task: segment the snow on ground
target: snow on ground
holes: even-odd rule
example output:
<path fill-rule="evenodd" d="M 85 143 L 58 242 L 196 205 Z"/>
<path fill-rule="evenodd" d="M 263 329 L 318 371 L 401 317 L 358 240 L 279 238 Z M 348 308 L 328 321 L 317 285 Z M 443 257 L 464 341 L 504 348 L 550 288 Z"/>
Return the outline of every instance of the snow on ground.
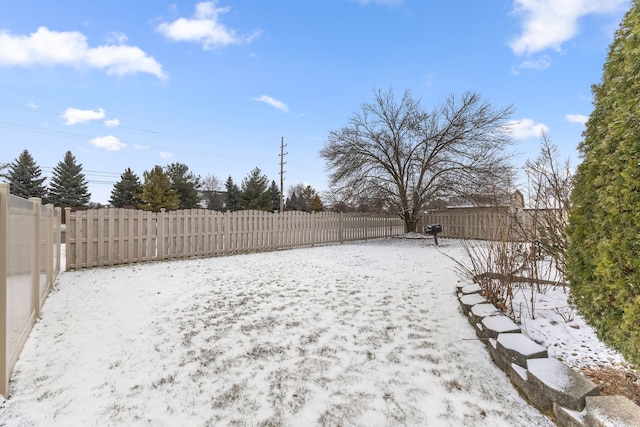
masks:
<path fill-rule="evenodd" d="M 378 426 L 411 425 L 448 426 L 549 426 L 554 424 L 521 399 L 505 374 L 496 367 L 460 310 L 454 291 L 457 279 L 450 256 L 462 253 L 455 241 L 440 239 L 439 249 L 426 239 L 391 239 L 366 242 L 206 259 L 143 264 L 62 273 L 44 307 L 41 320 L 35 326 L 17 364 L 10 386 L 11 400 L 0 401 L 0 426 L 85 426 L 92 425 L 165 426 L 258 425 L 312 426 L 355 425 Z"/>
<path fill-rule="evenodd" d="M 601 367 L 611 367 L 628 369 L 629 365 L 620 353 L 610 348 L 597 339 L 595 332 L 573 308 L 567 303 L 568 290 L 562 287 L 544 286 L 537 292 L 531 293 L 530 286 L 523 286 L 514 296 L 514 301 L 516 317 L 520 324 L 520 328 L 532 339 L 547 348 L 549 356 L 557 358 L 569 366 L 579 370 L 583 368 L 594 369 Z M 531 304 L 532 299 L 534 303 L 533 310 Z"/>

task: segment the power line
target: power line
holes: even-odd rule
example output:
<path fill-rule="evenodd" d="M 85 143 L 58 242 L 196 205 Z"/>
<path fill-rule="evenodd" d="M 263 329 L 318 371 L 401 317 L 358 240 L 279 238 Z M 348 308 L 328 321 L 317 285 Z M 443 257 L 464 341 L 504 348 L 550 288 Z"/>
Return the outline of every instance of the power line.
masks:
<path fill-rule="evenodd" d="M 0 122 L 0 128 L 4 128 L 33 133 L 47 135 L 83 140 L 92 140 L 95 136 L 50 129 L 46 129 L 29 125 L 7 122 Z M 94 109 L 104 109 L 110 112 L 119 115 L 123 115 L 166 124 L 165 120 L 142 116 L 113 109 L 79 102 L 63 98 L 48 95 L 29 90 L 13 88 L 4 86 L 4 88 L 45 98 L 51 99 Z M 247 159 L 251 157 L 190 150 L 145 144 L 138 144 L 125 140 L 120 140 L 124 143 L 142 148 L 147 148 L 159 151 L 167 151 L 176 152 L 201 156 L 210 156 L 226 158 Z M 184 140 L 188 140 L 205 143 L 210 143 L 212 142 L 198 138 L 173 134 L 143 127 L 131 126 L 124 124 L 120 124 L 116 127 Z M 56 111 L 39 108 L 33 108 L 26 105 L 6 102 L 0 102 L 2 107 L 15 109 L 60 117 L 61 113 Z M 231 144 L 223 144 L 227 146 Z"/>
<path fill-rule="evenodd" d="M 4 128 L 27 132 L 51 136 L 56 136 L 86 141 L 90 141 L 96 137 L 84 134 L 82 134 L 50 129 L 29 125 L 24 125 L 8 122 L 0 121 L 0 128 Z M 188 150 L 170 147 L 160 146 L 145 144 L 134 143 L 128 140 L 120 140 L 125 144 L 130 145 L 141 150 L 148 149 L 156 151 L 166 151 L 175 152 L 199 156 L 233 158 L 249 158 L 244 156 L 229 155 L 192 150 Z"/>

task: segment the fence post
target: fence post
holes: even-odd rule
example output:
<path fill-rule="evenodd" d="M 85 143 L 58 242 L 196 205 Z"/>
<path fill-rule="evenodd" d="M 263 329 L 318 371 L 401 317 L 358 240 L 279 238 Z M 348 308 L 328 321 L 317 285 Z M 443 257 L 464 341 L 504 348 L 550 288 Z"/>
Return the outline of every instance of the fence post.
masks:
<path fill-rule="evenodd" d="M 231 216 L 231 211 L 225 211 L 223 214 L 223 233 L 224 231 L 223 238 L 223 254 L 229 253 L 231 248 L 230 244 L 231 234 L 230 230 Z"/>
<path fill-rule="evenodd" d="M 72 257 L 74 262 L 75 262 L 76 253 L 75 248 L 77 244 L 76 240 L 75 225 L 71 220 L 71 207 L 65 207 L 65 242 L 66 250 L 65 271 L 71 271 Z M 71 239 L 72 235 L 74 240 L 72 245 L 71 243 Z"/>
<path fill-rule="evenodd" d="M 9 371 L 8 367 L 7 330 L 8 303 L 7 276 L 7 259 L 8 211 L 8 205 L 9 185 L 4 183 L 0 183 L 0 226 L 3 230 L 0 234 L 0 394 L 8 399 L 8 393 Z"/>
<path fill-rule="evenodd" d="M 35 213 L 34 241 L 35 239 L 34 255 L 32 281 L 32 286 L 31 290 L 32 294 L 32 308 L 36 318 L 40 318 L 40 284 L 41 262 L 41 234 L 42 198 L 33 197 L 28 199 L 32 203 Z"/>
<path fill-rule="evenodd" d="M 46 246 L 46 258 L 47 262 L 46 267 L 46 282 L 47 294 L 53 286 L 55 274 L 54 271 L 54 250 L 55 240 L 54 209 L 52 204 L 45 204 L 46 214 L 50 220 L 47 221 L 48 227 L 46 234 L 47 239 Z"/>
<path fill-rule="evenodd" d="M 55 207 L 54 210 L 55 214 L 54 215 L 54 233 L 55 255 L 55 259 L 56 261 L 54 265 L 54 282 L 56 277 L 60 270 L 61 264 L 61 243 L 62 245 L 61 236 L 61 215 L 62 209 L 59 207 Z M 65 235 L 66 238 L 66 232 Z"/>

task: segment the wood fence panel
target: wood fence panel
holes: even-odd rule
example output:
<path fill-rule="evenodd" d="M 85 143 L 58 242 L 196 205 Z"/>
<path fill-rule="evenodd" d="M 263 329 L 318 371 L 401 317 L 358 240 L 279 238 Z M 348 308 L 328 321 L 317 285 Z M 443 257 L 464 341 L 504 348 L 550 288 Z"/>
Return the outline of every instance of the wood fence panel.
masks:
<path fill-rule="evenodd" d="M 355 214 L 340 214 L 327 212 L 313 213 L 290 211 L 277 214 L 255 210 L 228 212 L 218 212 L 196 209 L 155 213 L 128 209 L 110 209 L 106 210 L 68 212 L 67 262 L 69 270 L 90 267 L 148 261 L 262 251 L 392 236 L 403 232 L 403 222 L 397 217 Z"/>
<path fill-rule="evenodd" d="M 50 205 L 42 206 L 40 198 L 23 199 L 10 194 L 9 184 L 0 184 L 0 297 L 3 307 L 0 311 L 0 394 L 8 399 L 8 387 L 11 374 L 29 334 L 54 283 L 60 267 L 60 228 L 61 210 Z"/>

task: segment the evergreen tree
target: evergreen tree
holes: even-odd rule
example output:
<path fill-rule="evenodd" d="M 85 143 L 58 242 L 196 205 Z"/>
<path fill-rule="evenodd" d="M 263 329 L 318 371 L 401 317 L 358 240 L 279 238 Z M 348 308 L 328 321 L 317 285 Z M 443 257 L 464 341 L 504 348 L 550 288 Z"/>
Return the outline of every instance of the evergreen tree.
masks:
<path fill-rule="evenodd" d="M 31 197 L 38 197 L 43 199 L 43 203 L 47 203 L 46 198 L 46 186 L 42 184 L 46 178 L 41 176 L 41 170 L 38 166 L 28 150 L 24 150 L 15 161 L 7 165 L 8 169 L 7 173 L 0 175 L 6 179 L 10 185 L 10 193 L 19 197 L 27 199 Z"/>
<path fill-rule="evenodd" d="M 229 176 L 225 184 L 227 195 L 226 210 L 231 211 L 236 211 L 241 209 L 241 202 L 240 197 L 241 191 L 239 187 L 234 182 L 231 176 Z"/>
<path fill-rule="evenodd" d="M 315 189 L 309 185 L 305 185 L 301 183 L 293 186 L 289 188 L 290 197 L 288 198 L 287 209 L 298 210 L 308 212 L 319 212 L 324 210 L 324 207 L 320 198 Z"/>
<path fill-rule="evenodd" d="M 312 198 L 310 204 L 310 211 L 313 212 L 320 212 L 324 211 L 324 206 L 319 195 L 315 194 Z"/>
<path fill-rule="evenodd" d="M 273 179 L 272 182 L 269 188 L 270 193 L 274 211 L 280 209 L 280 191 L 275 181 Z"/>
<path fill-rule="evenodd" d="M 240 197 L 242 209 L 251 210 L 257 210 L 272 211 L 274 207 L 272 199 L 268 187 L 268 178 L 262 174 L 260 169 L 256 167 L 244 179 L 241 186 L 241 193 Z"/>
<path fill-rule="evenodd" d="M 640 364 L 640 258 L 638 254 L 640 246 L 640 128 L 637 124 L 640 120 L 640 48 L 640 0 L 633 0 L 629 9 L 616 33 L 603 69 L 602 83 L 593 86 L 594 109 L 589 118 L 579 149 L 583 160 L 576 172 L 572 197 L 572 208 L 568 230 L 567 272 L 570 281 L 573 301 L 587 321 L 592 324 L 601 340 L 618 349 L 631 362 Z"/>
<path fill-rule="evenodd" d="M 71 151 L 67 151 L 63 160 L 58 163 L 54 168 L 49 188 L 49 202 L 57 206 L 81 207 L 87 205 L 90 199 L 90 194 L 88 191 L 88 185 L 85 176 L 82 172 L 82 165 L 77 163 L 75 156 L 72 155 Z"/>
<path fill-rule="evenodd" d="M 186 164 L 178 163 L 172 163 L 165 168 L 166 173 L 170 179 L 171 186 L 177 193 L 180 201 L 178 209 L 187 209 L 198 208 L 200 199 L 199 191 L 202 186 L 202 182 L 199 176 L 194 175 L 189 169 Z"/>
<path fill-rule="evenodd" d="M 169 177 L 160 166 L 154 166 L 154 168 L 143 173 L 144 181 L 141 197 L 142 202 L 138 205 L 139 209 L 156 212 L 160 212 L 162 208 L 169 211 L 178 209 L 180 202 L 177 192 L 171 186 Z"/>
<path fill-rule="evenodd" d="M 121 176 L 120 181 L 115 184 L 111 194 L 110 202 L 113 207 L 118 208 L 130 207 L 137 208 L 141 201 L 142 185 L 138 176 L 128 167 Z"/>
<path fill-rule="evenodd" d="M 290 195 L 287 199 L 286 208 L 289 210 L 299 210 L 298 198 L 296 192 L 292 191 Z"/>

